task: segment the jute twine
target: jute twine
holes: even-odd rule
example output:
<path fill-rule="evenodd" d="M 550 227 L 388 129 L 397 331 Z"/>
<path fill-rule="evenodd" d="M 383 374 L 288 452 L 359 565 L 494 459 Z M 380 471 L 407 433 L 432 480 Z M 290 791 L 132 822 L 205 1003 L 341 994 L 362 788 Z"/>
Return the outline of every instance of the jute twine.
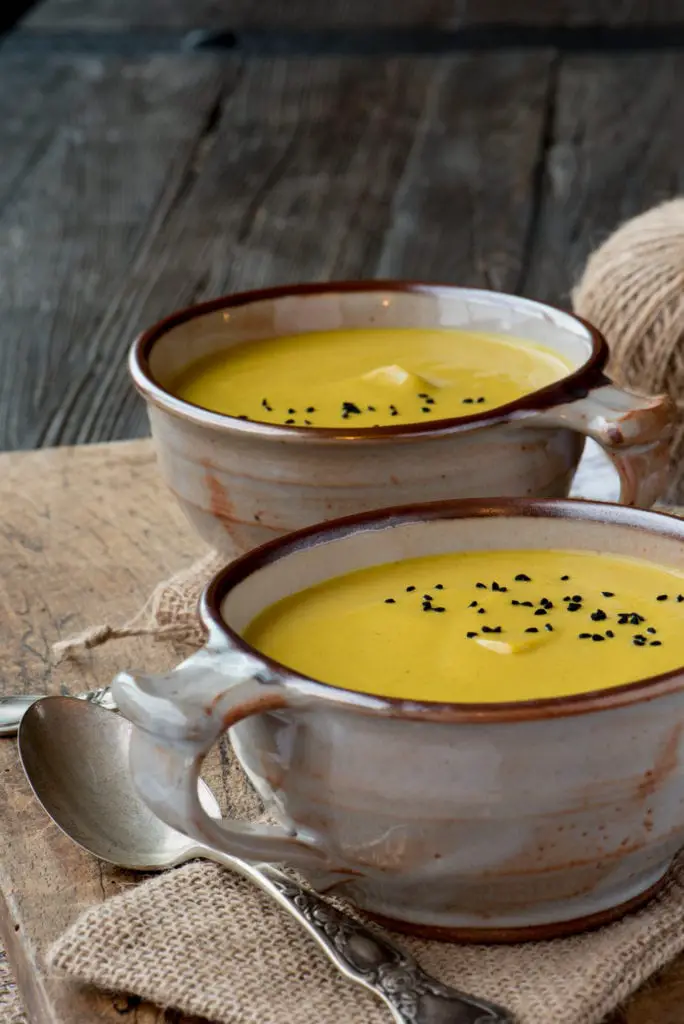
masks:
<path fill-rule="evenodd" d="M 676 405 L 678 418 L 673 450 L 674 477 L 667 499 L 675 504 L 684 499 L 684 338 L 684 199 L 679 198 L 662 204 L 623 224 L 590 256 L 581 279 L 573 293 L 574 310 L 602 331 L 611 349 L 610 374 L 617 382 L 644 394 L 668 393 Z"/>

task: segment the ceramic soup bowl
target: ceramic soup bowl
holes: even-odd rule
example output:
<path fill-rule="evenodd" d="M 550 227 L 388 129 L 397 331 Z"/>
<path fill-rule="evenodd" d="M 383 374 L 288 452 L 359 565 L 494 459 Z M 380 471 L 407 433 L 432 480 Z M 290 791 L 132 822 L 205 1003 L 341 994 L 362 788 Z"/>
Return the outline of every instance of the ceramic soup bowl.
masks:
<path fill-rule="evenodd" d="M 144 333 L 134 344 L 129 362 L 134 382 L 146 401 L 163 477 L 202 537 L 216 549 L 233 556 L 292 530 L 336 517 L 398 504 L 493 495 L 566 497 L 587 435 L 597 440 L 610 454 L 621 476 L 621 503 L 649 507 L 666 486 L 672 407 L 666 398 L 641 399 L 615 387 L 603 373 L 609 351 L 599 332 L 572 315 L 530 300 L 492 292 L 436 285 L 395 282 L 364 282 L 283 287 L 226 297 L 177 313 Z M 361 430 L 262 425 L 214 413 L 175 397 L 168 387 L 195 360 L 248 341 L 314 331 L 366 327 L 451 327 L 494 332 L 542 343 L 561 354 L 573 368 L 564 379 L 506 405 L 464 418 Z"/>
<path fill-rule="evenodd" d="M 250 553 L 219 573 L 204 592 L 200 613 L 209 633 L 206 647 L 165 677 L 117 676 L 112 689 L 123 714 L 134 723 L 130 767 L 143 798 L 164 821 L 192 837 L 247 860 L 285 862 L 299 869 L 320 890 L 342 893 L 382 921 L 436 937 L 502 941 L 553 936 L 605 922 L 646 898 L 660 884 L 676 851 L 684 844 L 684 668 L 610 689 L 561 698 L 498 704 L 435 704 L 388 699 L 340 689 L 306 678 L 259 654 L 240 637 L 247 624 L 272 602 L 341 573 L 393 560 L 447 552 L 489 549 L 576 549 L 635 556 L 684 570 L 684 524 L 670 516 L 613 505 L 564 500 L 497 499 L 438 503 L 354 517 L 305 530 Z M 209 819 L 197 800 L 197 780 L 204 755 L 228 728 L 239 760 L 280 825 L 268 826 Z"/>

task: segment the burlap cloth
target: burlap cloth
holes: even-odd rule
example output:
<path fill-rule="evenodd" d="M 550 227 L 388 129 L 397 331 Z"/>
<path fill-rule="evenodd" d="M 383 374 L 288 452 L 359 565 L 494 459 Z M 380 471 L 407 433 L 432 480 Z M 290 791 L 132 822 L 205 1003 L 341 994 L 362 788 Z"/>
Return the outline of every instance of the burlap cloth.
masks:
<path fill-rule="evenodd" d="M 298 924 L 250 883 L 211 863 L 195 862 L 127 888 L 125 892 L 85 912 L 49 951 L 50 967 L 78 981 L 113 991 L 134 994 L 154 1003 L 227 1024 L 391 1024 L 389 1010 L 365 990 L 342 977 Z M 567 939 L 507 946 L 451 945 L 401 937 L 400 942 L 416 956 L 423 967 L 444 982 L 507 1006 L 521 1024 L 598 1024 L 650 976 L 684 948 L 684 859 L 675 865 L 666 888 L 642 910 L 600 930 Z M 80 648 L 95 646 L 121 635 L 148 634 L 183 649 L 202 644 L 203 634 L 195 612 L 200 589 L 221 561 L 211 554 L 183 574 L 160 585 L 137 617 L 123 627 L 101 626 L 59 646 L 57 658 L 77 657 Z M 236 762 L 231 762 L 229 804 L 232 814 L 255 819 L 263 814 L 262 806 Z"/>

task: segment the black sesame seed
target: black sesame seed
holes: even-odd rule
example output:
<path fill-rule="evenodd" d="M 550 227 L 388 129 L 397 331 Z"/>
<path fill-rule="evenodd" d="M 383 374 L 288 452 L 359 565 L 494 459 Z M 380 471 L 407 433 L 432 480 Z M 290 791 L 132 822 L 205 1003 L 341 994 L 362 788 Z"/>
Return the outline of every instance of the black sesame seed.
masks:
<path fill-rule="evenodd" d="M 539 604 L 543 607 L 552 607 L 552 603 L 545 597 L 542 597 L 539 602 Z"/>
<path fill-rule="evenodd" d="M 602 596 L 606 597 L 607 598 L 613 597 L 616 595 L 612 592 L 606 591 L 602 591 Z"/>
<path fill-rule="evenodd" d="M 368 405 L 367 408 L 368 411 L 372 411 L 374 412 L 376 411 L 376 407 L 371 405 Z"/>
<path fill-rule="evenodd" d="M 434 611 L 439 613 L 447 611 L 446 610 L 446 608 L 442 606 L 437 606 L 439 607 L 434 607 Z"/>
<path fill-rule="evenodd" d="M 482 627 L 482 632 L 485 633 L 489 633 L 494 631 L 492 627 L 488 627 L 486 625 Z"/>
<path fill-rule="evenodd" d="M 424 594 L 423 596 L 423 600 L 429 602 L 431 602 L 433 599 L 432 595 L 428 594 Z"/>
<path fill-rule="evenodd" d="M 483 608 L 479 608 L 478 610 L 478 614 L 485 614 L 486 612 L 487 611 Z"/>
<path fill-rule="evenodd" d="M 478 603 L 477 601 L 473 601 L 467 606 L 470 608 L 477 607 Z"/>
<path fill-rule="evenodd" d="M 477 398 L 477 404 L 481 404 L 485 402 L 485 397 L 481 396 Z"/>
<path fill-rule="evenodd" d="M 491 585 L 491 590 L 497 592 L 501 590 L 500 586 L 497 581 L 493 581 Z"/>
<path fill-rule="evenodd" d="M 591 638 L 591 634 L 585 632 L 583 633 L 578 634 L 578 638 L 583 639 L 589 639 Z"/>
<path fill-rule="evenodd" d="M 606 613 L 603 610 L 599 609 L 593 613 L 592 613 L 590 617 L 592 621 L 603 621 L 607 619 Z"/>
<path fill-rule="evenodd" d="M 433 589 L 440 590 L 444 589 L 444 586 L 441 584 L 436 584 Z"/>
<path fill-rule="evenodd" d="M 646 620 L 645 618 L 637 613 L 631 613 L 629 620 L 630 624 L 634 625 L 638 625 Z"/>
<path fill-rule="evenodd" d="M 425 611 L 433 611 L 432 606 L 431 604 L 427 602 L 423 602 L 422 606 L 422 610 Z"/>
<path fill-rule="evenodd" d="M 268 408 L 268 402 L 266 398 L 263 398 L 261 402 L 262 407 L 267 408 Z"/>
<path fill-rule="evenodd" d="M 491 632 L 496 633 L 502 633 L 502 628 L 500 625 L 495 627 L 491 630 Z"/>
<path fill-rule="evenodd" d="M 296 413 L 296 409 L 292 408 L 289 408 L 287 412 L 291 415 Z"/>
<path fill-rule="evenodd" d="M 514 600 L 511 601 L 511 605 L 514 606 L 519 606 L 520 604 L 520 602 L 519 601 L 514 599 Z"/>
<path fill-rule="evenodd" d="M 462 400 L 463 405 L 464 404 L 471 404 L 473 403 L 473 399 L 469 397 L 467 397 Z"/>
<path fill-rule="evenodd" d="M 285 422 L 286 425 L 291 425 L 295 423 L 295 420 L 292 418 L 288 418 Z"/>
<path fill-rule="evenodd" d="M 654 634 L 657 632 L 655 628 L 653 627 L 648 627 L 646 630 L 646 632 L 650 634 Z"/>
<path fill-rule="evenodd" d="M 392 404 L 391 403 L 388 407 L 391 411 L 395 411 L 396 413 L 396 406 L 395 406 Z"/>
<path fill-rule="evenodd" d="M 634 636 L 634 640 L 635 639 L 646 642 L 646 637 L 641 634 L 637 634 Z"/>
<path fill-rule="evenodd" d="M 417 393 L 417 397 L 424 399 L 426 399 L 429 397 L 427 393 Z"/>
<path fill-rule="evenodd" d="M 563 599 L 564 602 L 568 602 L 572 599 L 568 596 L 564 596 Z"/>
<path fill-rule="evenodd" d="M 524 582 L 531 582 L 531 578 L 524 573 L 520 573 L 514 577 L 515 581 Z"/>
<path fill-rule="evenodd" d="M 657 596 L 656 600 L 659 601 L 664 601 L 668 599 L 668 595 L 666 594 L 661 594 Z"/>
<path fill-rule="evenodd" d="M 346 401 L 342 403 L 343 413 L 361 414 L 360 408 L 354 403 Z"/>
<path fill-rule="evenodd" d="M 583 599 L 581 595 L 576 594 L 572 596 L 572 601 L 575 602 L 582 602 Z"/>
<path fill-rule="evenodd" d="M 633 638 L 632 643 L 636 646 L 644 646 L 646 642 L 644 639 L 641 639 Z"/>
<path fill-rule="evenodd" d="M 614 638 L 614 634 L 612 630 L 606 630 L 606 637 L 610 638 Z"/>
<path fill-rule="evenodd" d="M 487 589 L 487 587 L 484 583 L 480 582 L 478 582 L 474 585 L 479 589 Z"/>
<path fill-rule="evenodd" d="M 560 577 L 561 581 L 568 581 L 570 578 L 570 576 L 568 575 L 564 575 Z"/>
<path fill-rule="evenodd" d="M 537 627 L 529 627 L 524 631 L 527 633 L 538 633 L 539 631 Z"/>
<path fill-rule="evenodd" d="M 591 639 L 595 642 L 601 642 L 605 639 L 603 635 L 599 634 L 593 634 Z"/>
<path fill-rule="evenodd" d="M 431 397 L 426 397 L 425 401 L 427 405 L 434 405 L 435 403 L 435 399 Z"/>
<path fill-rule="evenodd" d="M 412 592 L 416 590 L 416 587 L 412 585 L 406 587 L 406 592 Z"/>
<path fill-rule="evenodd" d="M 535 610 L 534 615 L 537 616 L 545 616 L 548 614 L 546 609 L 544 608 L 539 608 Z"/>
<path fill-rule="evenodd" d="M 473 631 L 470 631 L 466 633 L 466 637 L 470 639 L 475 637 L 479 634 L 478 633 Z"/>
<path fill-rule="evenodd" d="M 391 410 L 391 416 L 393 417 L 398 415 L 398 411 L 396 409 L 392 409 L 394 410 Z"/>
<path fill-rule="evenodd" d="M 247 420 L 250 418 L 246 415 L 239 415 L 237 418 L 241 420 Z"/>
<path fill-rule="evenodd" d="M 312 413 L 316 411 L 315 407 L 311 406 L 308 406 L 305 411 L 308 413 Z"/>
<path fill-rule="evenodd" d="M 424 406 L 422 407 L 421 408 L 421 412 L 425 413 L 429 413 L 432 411 L 429 406 Z"/>
<path fill-rule="evenodd" d="M 684 595 L 680 594 L 678 594 L 676 598 L 677 603 L 680 603 L 684 601 Z"/>
<path fill-rule="evenodd" d="M 567 610 L 570 612 L 574 612 L 581 609 L 581 604 L 572 602 L 567 605 Z"/>
<path fill-rule="evenodd" d="M 553 627 L 550 623 L 546 623 L 545 625 L 545 629 L 548 631 L 553 631 Z"/>
<path fill-rule="evenodd" d="M 650 646 L 661 646 L 661 641 L 655 640 L 657 641 L 652 641 L 650 642 Z"/>
<path fill-rule="evenodd" d="M 533 602 L 529 601 L 522 601 L 524 602 L 520 602 L 521 606 L 526 607 L 530 607 L 530 608 L 534 607 Z"/>
<path fill-rule="evenodd" d="M 385 599 L 385 603 L 390 604 L 394 604 L 396 603 L 395 599 L 391 598 L 387 598 L 389 599 Z"/>
<path fill-rule="evenodd" d="M 312 425 L 312 421 L 305 419 L 304 422 L 305 425 Z"/>

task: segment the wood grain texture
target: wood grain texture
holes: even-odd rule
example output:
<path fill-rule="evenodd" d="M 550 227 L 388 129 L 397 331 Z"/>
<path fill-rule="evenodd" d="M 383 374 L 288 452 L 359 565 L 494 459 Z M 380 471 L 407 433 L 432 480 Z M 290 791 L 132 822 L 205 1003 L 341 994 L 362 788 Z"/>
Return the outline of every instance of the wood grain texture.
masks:
<path fill-rule="evenodd" d="M 132 63 L 100 58 L 33 60 L 7 57 L 0 67 L 0 232 L 4 240 L 0 256 L 0 318 L 4 327 L 0 349 L 0 448 L 39 446 L 61 440 L 85 365 L 91 373 L 102 373 L 113 359 L 122 367 L 129 336 L 111 332 L 110 324 L 125 318 L 130 268 L 180 195 L 196 160 L 230 68 L 219 69 L 212 59 L 156 58 Z M 109 348 L 102 346 L 103 333 L 111 340 Z"/>
<path fill-rule="evenodd" d="M 129 444 L 0 456 L 0 563 L 3 623 L 3 691 L 59 692 L 66 685 L 74 692 L 104 684 L 117 665 L 149 662 L 149 644 L 129 640 L 57 671 L 50 669 L 50 642 L 94 621 L 125 618 L 137 610 L 157 581 L 192 560 L 200 546 L 157 482 L 152 454 L 146 442 Z M 157 1024 L 178 1019 L 176 1015 L 137 1006 L 135 1001 L 92 994 L 80 995 L 46 976 L 40 954 L 82 909 L 127 884 L 127 876 L 94 862 L 54 828 L 33 800 L 18 763 L 14 741 L 0 744 L 0 928 L 32 1019 L 37 1024 L 88 1024 L 125 1019 L 133 1024 Z"/>
<path fill-rule="evenodd" d="M 521 282 L 521 290 L 534 297 L 568 306 L 572 284 L 578 279 L 588 254 L 624 220 L 684 191 L 684 57 L 683 53 L 610 57 L 584 57 L 564 60 L 559 68 L 555 107 L 547 138 L 544 175 L 537 220 L 530 243 L 530 267 Z"/>
<path fill-rule="evenodd" d="M 680 0 L 536 0 L 373 0 L 328 0 L 324 4 L 318 0 L 146 0 L 145 4 L 132 0 L 100 0 L 96 5 L 89 0 L 44 0 L 23 24 L 40 28 L 117 30 L 157 27 L 181 29 L 210 28 L 238 28 L 248 26 L 293 27 L 430 25 L 448 29 L 475 24 L 526 24 L 530 25 L 625 24 L 672 22 L 684 14 Z"/>
<path fill-rule="evenodd" d="M 77 691 L 105 684 L 121 666 L 138 666 L 152 672 L 168 669 L 174 657 L 165 645 L 139 639 L 115 642 L 55 670 L 49 656 L 51 642 L 100 621 L 122 622 L 138 610 L 156 583 L 191 562 L 201 549 L 157 477 L 150 442 L 132 442 L 0 455 L 0 594 L 4 628 L 0 637 L 3 660 L 0 693 Z M 42 957 L 49 944 L 86 908 L 131 884 L 132 876 L 101 865 L 75 847 L 52 825 L 33 799 L 18 762 L 15 742 L 0 740 L 0 936 L 5 943 L 29 1011 L 29 1019 L 38 1024 L 189 1024 L 188 1020 L 126 998 L 78 989 L 47 974 Z M 681 997 L 684 984 L 684 958 L 651 984 L 610 1024 L 682 1024 Z M 592 460 L 584 475 L 584 486 L 592 490 L 592 472 L 604 473 Z M 213 786 L 220 788 L 220 766 L 214 762 Z"/>
<path fill-rule="evenodd" d="M 83 59 L 47 61 L 41 82 L 34 82 L 33 61 L 12 60 L 0 70 L 0 96 L 20 95 L 19 113 L 7 111 L 16 136 L 33 132 L 34 145 L 16 144 L 0 174 L 0 232 L 13 243 L 0 252 L 0 310 L 4 342 L 0 350 L 0 447 L 12 448 L 137 436 L 147 431 L 144 414 L 129 385 L 125 365 L 127 346 L 138 331 L 173 309 L 230 290 L 311 279 L 404 276 L 515 289 L 525 261 L 535 175 L 551 81 L 549 54 L 381 59 L 226 60 L 167 58 L 134 62 Z M 40 117 L 36 106 L 45 92 L 50 109 Z"/>

